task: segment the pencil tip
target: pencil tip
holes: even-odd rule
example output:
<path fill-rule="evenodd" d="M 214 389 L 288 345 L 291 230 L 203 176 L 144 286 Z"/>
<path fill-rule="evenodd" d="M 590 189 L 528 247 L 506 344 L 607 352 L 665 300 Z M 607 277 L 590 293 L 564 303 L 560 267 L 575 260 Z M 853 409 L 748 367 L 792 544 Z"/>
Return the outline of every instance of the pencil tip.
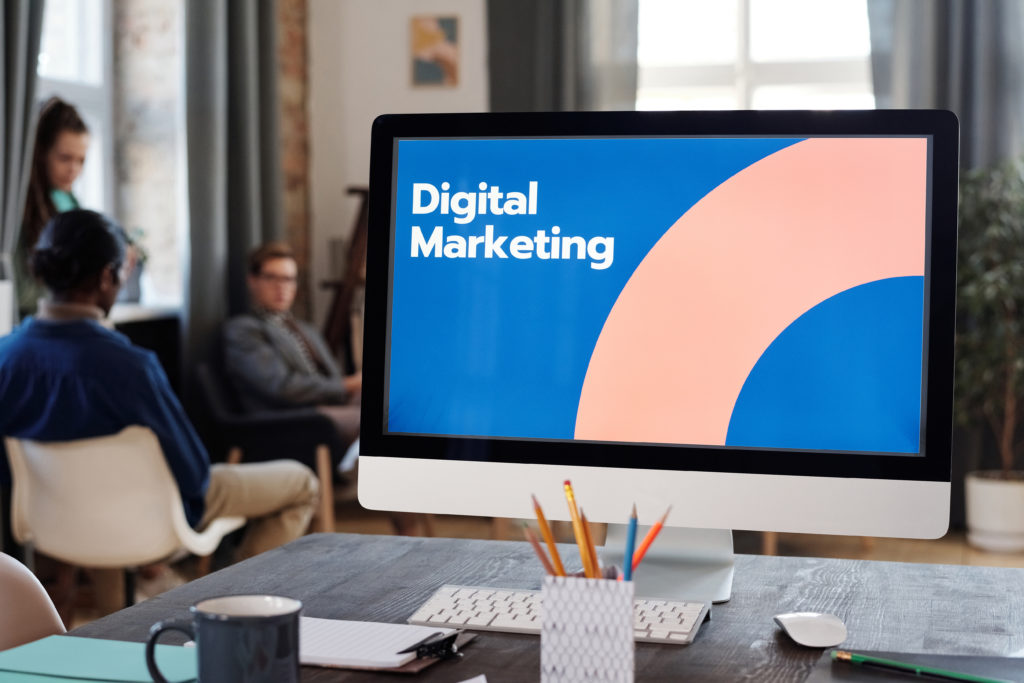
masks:
<path fill-rule="evenodd" d="M 633 518 L 637 517 L 637 512 L 636 505 L 634 502 L 632 506 L 632 511 L 631 515 Z"/>

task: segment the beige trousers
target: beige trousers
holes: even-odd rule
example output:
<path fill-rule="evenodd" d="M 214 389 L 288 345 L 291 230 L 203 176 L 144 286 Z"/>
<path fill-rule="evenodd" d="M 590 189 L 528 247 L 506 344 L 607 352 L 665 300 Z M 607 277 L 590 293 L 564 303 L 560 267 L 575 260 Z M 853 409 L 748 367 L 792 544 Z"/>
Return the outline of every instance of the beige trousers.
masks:
<path fill-rule="evenodd" d="M 209 487 L 205 497 L 206 509 L 199 528 L 204 528 L 214 517 L 229 516 L 243 516 L 249 521 L 242 542 L 238 550 L 238 559 L 244 559 L 292 541 L 305 533 L 318 502 L 318 481 L 313 472 L 303 464 L 292 460 L 277 460 L 267 462 L 232 465 L 216 464 L 211 466 Z"/>
<path fill-rule="evenodd" d="M 216 464 L 211 467 L 209 487 L 205 498 L 206 510 L 199 528 L 204 528 L 211 519 L 220 516 L 241 516 L 247 518 L 248 524 L 237 558 L 241 560 L 289 542 L 305 533 L 318 501 L 318 480 L 310 469 L 297 461 L 281 460 L 233 465 Z M 72 628 L 77 582 L 77 568 L 41 555 L 37 557 L 37 567 L 54 576 L 44 581 L 66 627 Z M 86 569 L 93 587 L 95 607 L 102 616 L 123 608 L 124 590 L 122 569 Z"/>

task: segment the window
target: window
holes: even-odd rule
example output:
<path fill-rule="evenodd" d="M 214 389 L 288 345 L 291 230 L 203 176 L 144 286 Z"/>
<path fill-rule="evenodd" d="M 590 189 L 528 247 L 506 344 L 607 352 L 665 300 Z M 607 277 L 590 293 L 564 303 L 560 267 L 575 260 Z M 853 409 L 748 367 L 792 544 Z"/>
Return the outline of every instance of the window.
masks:
<path fill-rule="evenodd" d="M 148 254 L 145 266 L 137 271 L 141 279 L 141 300 L 145 305 L 174 307 L 181 304 L 183 288 L 181 258 L 183 203 L 178 172 L 183 154 L 183 109 L 179 107 L 183 2 L 115 2 L 111 0 L 46 0 L 38 64 L 37 96 L 40 104 L 54 94 L 74 105 L 90 129 L 91 139 L 83 171 L 73 189 L 83 207 L 103 212 L 117 219 Z"/>
<path fill-rule="evenodd" d="M 111 13 L 110 0 L 46 0 L 37 70 L 37 99 L 40 104 L 50 97 L 56 95 L 74 105 L 90 130 L 90 143 L 83 171 L 74 188 L 76 195 L 83 207 L 111 213 L 114 208 L 112 98 L 112 72 Z"/>
<path fill-rule="evenodd" d="M 638 73 L 637 109 L 763 109 L 796 108 L 807 109 L 874 108 L 874 100 L 870 71 L 870 48 L 866 0 L 717 0 L 639 0 Z"/>

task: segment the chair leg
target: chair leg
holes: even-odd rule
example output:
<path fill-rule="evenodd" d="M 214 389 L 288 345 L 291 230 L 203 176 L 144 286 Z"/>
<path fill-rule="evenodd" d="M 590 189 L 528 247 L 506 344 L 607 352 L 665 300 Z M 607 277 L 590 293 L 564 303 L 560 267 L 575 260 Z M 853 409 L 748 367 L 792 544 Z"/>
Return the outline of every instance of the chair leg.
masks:
<path fill-rule="evenodd" d="M 318 445 L 316 451 L 316 466 L 320 487 L 320 507 L 318 515 L 319 519 L 318 530 L 322 532 L 335 532 L 333 472 L 329 447 L 325 445 Z"/>
<path fill-rule="evenodd" d="M 34 544 L 30 541 L 23 544 L 23 562 L 28 569 L 34 574 L 36 573 Z"/>
<path fill-rule="evenodd" d="M 226 459 L 227 464 L 233 464 L 231 465 L 239 464 L 242 460 L 243 454 L 241 448 L 236 446 L 230 448 Z"/>
<path fill-rule="evenodd" d="M 124 587 L 125 607 L 132 607 L 135 603 L 136 581 L 136 570 L 133 568 L 126 568 L 124 571 Z"/>
<path fill-rule="evenodd" d="M 763 532 L 762 541 L 762 555 L 772 556 L 777 555 L 778 549 L 778 532 L 769 532 Z"/>
<path fill-rule="evenodd" d="M 196 563 L 197 578 L 205 576 L 210 573 L 212 565 L 212 552 L 210 555 L 198 556 Z"/>

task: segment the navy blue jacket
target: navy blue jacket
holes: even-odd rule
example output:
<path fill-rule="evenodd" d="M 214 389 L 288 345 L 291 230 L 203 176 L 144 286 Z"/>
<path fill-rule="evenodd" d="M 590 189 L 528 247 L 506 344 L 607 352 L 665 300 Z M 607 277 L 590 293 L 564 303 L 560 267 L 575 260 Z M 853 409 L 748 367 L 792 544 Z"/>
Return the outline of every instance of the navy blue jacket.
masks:
<path fill-rule="evenodd" d="M 197 526 L 204 512 L 204 496 L 209 482 L 209 457 L 174 393 L 154 353 L 135 346 L 123 335 L 107 329 L 94 320 L 54 321 L 29 318 L 11 334 L 0 339 L 0 435 L 43 441 L 63 441 L 115 434 L 130 424 L 149 427 L 158 438 L 169 467 L 177 483 L 190 525 Z M 0 478 L 9 480 L 9 472 L 3 471 Z M 8 466 L 4 456 L 0 462 L 6 471 Z"/>

